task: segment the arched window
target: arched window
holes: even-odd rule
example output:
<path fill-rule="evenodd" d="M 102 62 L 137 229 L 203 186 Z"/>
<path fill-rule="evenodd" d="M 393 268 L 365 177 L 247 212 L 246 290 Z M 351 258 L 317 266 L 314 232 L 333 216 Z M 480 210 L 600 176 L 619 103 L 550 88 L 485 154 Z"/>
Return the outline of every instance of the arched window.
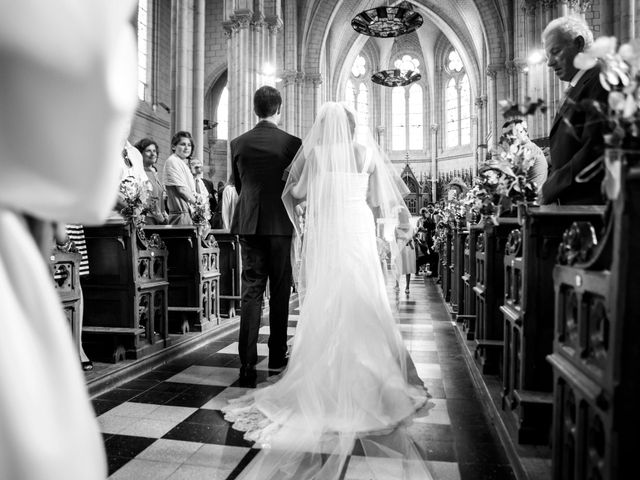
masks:
<path fill-rule="evenodd" d="M 216 127 L 217 139 L 222 140 L 228 140 L 228 89 L 226 85 L 222 91 L 218 102 L 218 106 L 216 112 L 216 120 L 218 123 Z"/>
<path fill-rule="evenodd" d="M 446 126 L 446 143 L 447 147 L 458 145 L 459 126 L 458 109 L 458 97 L 455 79 L 450 79 L 445 90 L 445 106 L 446 116 L 445 120 Z"/>
<path fill-rule="evenodd" d="M 460 145 L 468 145 L 471 141 L 471 127 L 470 123 L 471 119 L 471 94 L 468 76 L 464 74 L 460 81 Z"/>
<path fill-rule="evenodd" d="M 364 126 L 369 126 L 369 118 L 368 95 L 368 88 L 364 83 L 360 83 L 359 87 L 359 91 L 357 97 L 356 109 L 358 114 L 358 124 Z"/>
<path fill-rule="evenodd" d="M 415 83 L 406 87 L 394 87 L 392 93 L 391 118 L 391 150 L 422 150 L 424 146 L 424 95 L 422 86 Z M 404 70 L 419 71 L 419 61 L 409 55 L 404 55 L 393 63 L 395 67 Z"/>
<path fill-rule="evenodd" d="M 353 84 L 350 79 L 349 81 L 348 79 L 346 86 L 346 98 L 345 100 L 347 104 L 351 106 L 354 110 L 356 110 L 354 85 Z"/>
<path fill-rule="evenodd" d="M 357 113 L 357 121 L 360 126 L 369 126 L 369 89 L 368 85 L 369 77 L 367 74 L 368 66 L 366 60 L 363 56 L 358 55 L 353 64 L 350 77 L 347 81 L 345 91 L 345 101 L 354 108 Z"/>
<path fill-rule="evenodd" d="M 423 113 L 424 109 L 423 100 L 423 91 L 421 86 L 417 84 L 413 84 L 409 90 L 409 150 L 419 150 L 423 149 Z"/>
<path fill-rule="evenodd" d="M 138 98 L 143 101 L 145 100 L 147 88 L 149 82 L 148 75 L 148 50 L 149 46 L 148 35 L 148 0 L 139 0 L 138 4 L 137 21 L 137 36 L 138 66 Z"/>
<path fill-rule="evenodd" d="M 471 98 L 470 83 L 460 56 L 457 51 L 451 50 L 447 58 L 444 81 L 445 85 L 444 97 L 445 107 L 445 147 L 450 148 L 462 145 L 469 145 L 471 140 L 471 129 L 470 125 L 471 111 Z"/>
<path fill-rule="evenodd" d="M 406 138 L 406 106 L 405 89 L 400 87 L 395 87 L 392 91 L 392 133 L 391 137 L 393 150 L 405 150 L 407 145 Z"/>

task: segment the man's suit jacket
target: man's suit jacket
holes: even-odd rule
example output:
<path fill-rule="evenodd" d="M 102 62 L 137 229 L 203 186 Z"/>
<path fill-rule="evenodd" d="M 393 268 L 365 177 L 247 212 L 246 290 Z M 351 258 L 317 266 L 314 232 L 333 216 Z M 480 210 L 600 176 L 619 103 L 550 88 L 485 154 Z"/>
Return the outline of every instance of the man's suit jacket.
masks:
<path fill-rule="evenodd" d="M 584 168 L 603 154 L 604 148 L 603 131 L 604 123 L 592 113 L 578 110 L 566 100 L 555 118 L 550 133 L 550 146 L 551 168 L 548 178 L 542 187 L 542 203 L 547 204 L 559 202 L 561 204 L 600 204 L 604 202 L 601 191 L 602 173 L 587 183 L 576 183 L 575 178 Z M 586 72 L 568 94 L 568 99 L 578 102 L 587 99 L 596 100 L 606 105 L 608 92 L 603 89 L 599 80 L 599 69 L 595 67 Z"/>
<path fill-rule="evenodd" d="M 285 183 L 283 179 L 284 170 L 290 164 L 301 145 L 300 139 L 285 132 L 269 121 L 260 121 L 253 129 L 232 140 L 230 144 L 231 158 L 236 190 L 239 195 L 230 231 L 235 234 L 244 235 L 292 235 L 293 227 L 285 210 L 281 197 Z"/>
<path fill-rule="evenodd" d="M 204 184 L 206 189 L 209 194 L 210 211 L 212 213 L 216 210 L 217 206 L 217 194 L 214 187 L 212 181 L 205 178 L 202 178 Z"/>
<path fill-rule="evenodd" d="M 218 201 L 216 198 L 216 192 L 214 188 L 213 184 L 210 179 L 202 178 L 204 184 L 209 194 L 209 202 L 210 210 L 212 217 L 209 223 L 213 224 L 213 220 L 213 215 L 217 208 Z"/>

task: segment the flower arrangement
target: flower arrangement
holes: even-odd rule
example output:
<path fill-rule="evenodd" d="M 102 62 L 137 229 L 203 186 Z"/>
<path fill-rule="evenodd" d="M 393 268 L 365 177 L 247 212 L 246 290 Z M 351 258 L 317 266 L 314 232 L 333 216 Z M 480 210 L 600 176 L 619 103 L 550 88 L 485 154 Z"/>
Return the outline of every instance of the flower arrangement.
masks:
<path fill-rule="evenodd" d="M 211 215 L 208 198 L 207 196 L 196 192 L 195 197 L 195 204 L 191 206 L 191 215 L 194 225 L 202 226 L 207 224 L 211 217 Z"/>
<path fill-rule="evenodd" d="M 149 191 L 148 182 L 142 182 L 133 176 L 128 176 L 120 182 L 119 190 L 122 195 L 122 201 L 124 205 L 120 210 L 122 216 L 132 222 L 137 228 L 143 223 L 145 215 L 151 211 L 153 206 L 151 203 L 153 202 L 149 195 Z"/>
<path fill-rule="evenodd" d="M 589 69 L 596 66 L 600 67 L 600 82 L 603 88 L 609 92 L 607 105 L 602 105 L 598 102 L 593 100 L 586 100 L 582 107 L 596 112 L 599 117 L 606 125 L 605 142 L 609 146 L 619 148 L 638 147 L 640 143 L 640 110 L 638 106 L 640 99 L 640 39 L 621 45 L 616 51 L 617 43 L 616 37 L 603 37 L 597 39 L 588 50 L 577 54 L 574 60 L 574 67 L 581 69 Z"/>
<path fill-rule="evenodd" d="M 529 145 L 518 140 L 514 130 L 520 124 L 515 122 L 509 124 L 502 133 L 496 148 L 489 152 L 488 156 L 484 163 L 480 165 L 478 175 L 474 180 L 474 185 L 467 193 L 462 202 L 467 212 L 467 218 L 471 221 L 476 221 L 481 224 L 489 223 L 497 226 L 497 218 L 502 212 L 511 210 L 515 202 L 534 202 L 537 198 L 537 193 L 539 185 L 527 180 L 527 175 L 535 160 L 535 153 Z M 543 100 L 539 99 L 533 102 L 528 96 L 522 105 L 509 100 L 503 100 L 498 103 L 506 120 L 521 119 L 528 115 L 533 115 L 537 112 L 545 112 L 547 108 Z"/>

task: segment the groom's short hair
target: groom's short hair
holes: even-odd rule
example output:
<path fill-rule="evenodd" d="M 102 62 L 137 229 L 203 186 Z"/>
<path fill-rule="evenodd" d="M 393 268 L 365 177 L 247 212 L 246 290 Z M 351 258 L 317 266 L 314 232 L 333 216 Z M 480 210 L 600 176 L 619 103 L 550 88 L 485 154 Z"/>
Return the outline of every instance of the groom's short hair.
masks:
<path fill-rule="evenodd" d="M 262 86 L 254 93 L 254 113 L 260 118 L 266 118 L 272 116 L 278 112 L 282 103 L 282 98 L 280 92 L 276 89 L 270 86 Z"/>

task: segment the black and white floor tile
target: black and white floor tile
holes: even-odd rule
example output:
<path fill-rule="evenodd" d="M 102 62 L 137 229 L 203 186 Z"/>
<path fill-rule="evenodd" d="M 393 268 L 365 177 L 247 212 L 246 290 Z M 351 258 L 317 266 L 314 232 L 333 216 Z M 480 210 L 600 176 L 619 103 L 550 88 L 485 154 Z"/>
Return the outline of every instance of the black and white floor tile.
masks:
<path fill-rule="evenodd" d="M 93 402 L 103 434 L 108 458 L 110 480 L 153 480 L 233 480 L 260 453 L 225 421 L 220 411 L 228 399 L 241 395 L 246 389 L 239 387 L 238 376 L 237 338 L 235 333 L 220 341 L 216 341 L 96 398 Z M 516 479 L 504 452 L 484 412 L 468 371 L 449 316 L 431 279 L 416 276 L 412 279 L 410 295 L 388 291 L 401 331 L 419 374 L 431 393 L 433 406 L 425 416 L 418 415 L 410 429 L 437 480 Z M 268 325 L 260 329 L 258 384 L 268 378 L 267 359 Z M 344 480 L 367 479 L 362 460 L 354 449 Z M 388 472 L 384 478 L 395 479 L 391 460 L 380 459 L 379 472 Z M 298 311 L 292 307 L 288 333 L 291 342 L 295 331 Z"/>

